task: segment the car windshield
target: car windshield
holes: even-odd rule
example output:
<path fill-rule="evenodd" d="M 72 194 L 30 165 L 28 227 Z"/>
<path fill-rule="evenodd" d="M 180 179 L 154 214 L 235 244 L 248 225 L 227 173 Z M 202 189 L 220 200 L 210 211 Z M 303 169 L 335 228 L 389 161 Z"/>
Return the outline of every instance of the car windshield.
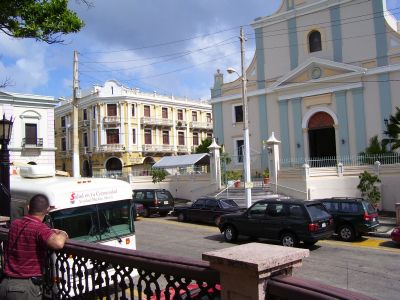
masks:
<path fill-rule="evenodd" d="M 221 199 L 220 201 L 222 208 L 227 208 L 238 207 L 237 203 L 230 199 Z"/>
<path fill-rule="evenodd" d="M 376 213 L 376 209 L 372 206 L 372 204 L 367 201 L 362 201 L 364 207 L 367 211 L 369 215 L 370 214 Z"/>
<path fill-rule="evenodd" d="M 127 235 L 134 231 L 132 216 L 130 212 L 131 209 L 130 200 L 124 200 L 110 203 L 105 203 L 56 211 L 50 213 L 51 223 L 52 227 L 66 231 L 71 239 L 87 241 L 92 242 L 96 242 L 118 238 L 120 236 Z"/>
<path fill-rule="evenodd" d="M 321 204 L 319 203 L 315 203 L 317 204 L 307 205 L 307 209 L 310 215 L 313 220 L 315 219 L 328 218 L 330 217 L 330 215 L 327 211 L 325 207 Z"/>

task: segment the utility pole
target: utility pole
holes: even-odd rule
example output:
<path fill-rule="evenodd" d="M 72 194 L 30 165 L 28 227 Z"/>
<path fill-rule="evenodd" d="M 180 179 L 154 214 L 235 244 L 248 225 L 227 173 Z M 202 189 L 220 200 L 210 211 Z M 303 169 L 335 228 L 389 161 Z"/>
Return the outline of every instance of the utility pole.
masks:
<path fill-rule="evenodd" d="M 78 52 L 74 49 L 73 66 L 73 96 L 72 105 L 73 133 L 72 137 L 73 157 L 73 177 L 78 178 L 80 177 L 80 172 L 79 151 L 79 147 L 78 124 L 78 99 L 77 99 L 79 87 L 78 74 Z"/>
<path fill-rule="evenodd" d="M 248 114 L 247 91 L 247 79 L 245 67 L 245 42 L 246 40 L 243 28 L 242 26 L 240 29 L 241 59 L 242 86 L 243 113 L 244 117 L 243 122 L 244 146 L 244 158 L 245 192 L 245 196 L 247 207 L 250 207 L 252 203 L 252 196 L 251 192 L 252 184 L 251 180 L 250 157 L 249 129 L 248 126 Z"/>

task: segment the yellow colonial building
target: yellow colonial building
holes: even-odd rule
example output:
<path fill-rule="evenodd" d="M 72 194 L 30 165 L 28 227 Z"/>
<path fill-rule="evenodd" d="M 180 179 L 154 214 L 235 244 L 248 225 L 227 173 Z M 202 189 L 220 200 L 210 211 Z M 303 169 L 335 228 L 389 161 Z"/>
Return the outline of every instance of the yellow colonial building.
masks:
<path fill-rule="evenodd" d="M 78 98 L 79 124 L 80 166 L 82 176 L 90 176 L 94 173 L 101 174 L 108 172 L 120 172 L 129 173 L 134 170 L 143 172 L 163 156 L 189 154 L 195 151 L 196 147 L 206 138 L 211 138 L 213 125 L 212 121 L 211 104 L 207 101 L 193 100 L 171 96 L 160 95 L 156 93 L 145 93 L 137 89 L 132 89 L 124 87 L 114 80 L 105 81 L 104 86 L 94 86 L 88 91 L 82 91 Z M 72 172 L 72 142 L 73 132 L 72 109 L 72 100 L 63 100 L 55 110 L 56 164 L 57 169 Z"/>

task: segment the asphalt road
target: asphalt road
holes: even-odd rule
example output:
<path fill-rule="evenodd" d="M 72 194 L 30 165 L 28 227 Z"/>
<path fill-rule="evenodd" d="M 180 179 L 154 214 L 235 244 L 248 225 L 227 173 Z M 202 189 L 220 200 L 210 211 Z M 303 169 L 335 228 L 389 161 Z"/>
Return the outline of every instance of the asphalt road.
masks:
<path fill-rule="evenodd" d="M 400 248 L 387 239 L 363 238 L 362 240 L 352 243 L 345 243 L 334 239 L 319 242 L 310 249 L 310 257 L 305 259 L 302 266 L 294 271 L 294 275 L 308 279 L 320 281 L 327 284 L 363 293 L 374 298 L 391 300 L 400 298 Z M 217 227 L 198 224 L 176 222 L 176 218 L 169 217 L 165 218 L 153 217 L 151 218 L 139 218 L 135 224 L 136 228 L 137 249 L 147 251 L 169 255 L 187 257 L 201 260 L 202 253 L 209 251 L 230 247 L 235 245 L 225 242 Z M 240 238 L 238 244 L 246 243 L 251 240 L 245 238 Z M 258 242 L 266 243 L 266 241 L 258 240 Z"/>

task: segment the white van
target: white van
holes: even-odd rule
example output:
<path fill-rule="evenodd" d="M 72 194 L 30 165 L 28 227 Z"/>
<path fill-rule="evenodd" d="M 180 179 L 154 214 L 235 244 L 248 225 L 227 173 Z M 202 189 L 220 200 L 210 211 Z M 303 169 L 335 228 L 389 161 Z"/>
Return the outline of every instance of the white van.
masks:
<path fill-rule="evenodd" d="M 130 184 L 120 180 L 101 178 L 78 178 L 55 176 L 55 171 L 44 166 L 20 167 L 20 175 L 12 175 L 10 180 L 11 200 L 11 219 L 17 218 L 27 214 L 27 204 L 32 197 L 37 194 L 43 194 L 49 198 L 51 210 L 45 221 L 52 227 L 66 231 L 71 239 L 131 249 L 136 249 L 136 243 L 134 225 L 134 208 L 132 204 L 132 190 Z"/>

